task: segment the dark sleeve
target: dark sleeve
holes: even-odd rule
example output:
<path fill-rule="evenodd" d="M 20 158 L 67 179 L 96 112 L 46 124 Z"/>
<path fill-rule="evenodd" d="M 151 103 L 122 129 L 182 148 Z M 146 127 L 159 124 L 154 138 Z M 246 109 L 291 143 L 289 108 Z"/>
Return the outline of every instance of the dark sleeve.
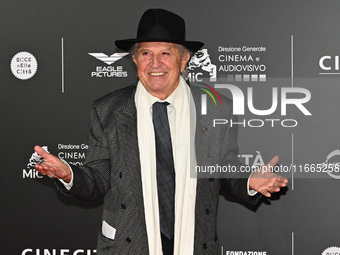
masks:
<path fill-rule="evenodd" d="M 223 144 L 221 145 L 223 158 L 222 159 L 222 165 L 233 166 L 236 172 L 229 172 L 224 176 L 223 174 L 221 177 L 221 190 L 224 194 L 228 194 L 236 197 L 245 201 L 253 204 L 258 202 L 261 197 L 259 193 L 254 196 L 248 196 L 248 189 L 247 185 L 251 172 L 241 172 L 241 166 L 245 166 L 241 161 L 240 163 L 238 156 L 239 152 L 238 141 L 238 125 L 230 125 L 230 121 L 229 122 L 221 140 Z M 232 107 L 230 107 L 230 111 L 227 115 L 229 120 L 233 121 L 233 123 L 237 123 L 237 117 L 232 114 Z"/>
<path fill-rule="evenodd" d="M 96 108 L 93 106 L 90 112 L 90 127 L 88 137 L 89 148 L 87 152 L 86 161 L 84 166 L 79 167 L 71 165 L 73 173 L 73 187 L 68 191 L 61 182 L 57 180 L 56 183 L 59 190 L 63 193 L 83 199 L 89 200 L 98 199 L 104 196 L 110 187 L 109 178 L 110 180 L 110 162 L 108 141 L 106 137 Z"/>

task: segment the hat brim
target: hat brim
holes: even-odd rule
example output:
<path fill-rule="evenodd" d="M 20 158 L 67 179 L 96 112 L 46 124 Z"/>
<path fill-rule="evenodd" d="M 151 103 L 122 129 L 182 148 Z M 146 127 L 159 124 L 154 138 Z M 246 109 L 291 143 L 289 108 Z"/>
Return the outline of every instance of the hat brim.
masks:
<path fill-rule="evenodd" d="M 134 39 L 116 40 L 115 43 L 116 47 L 124 51 L 129 52 L 135 43 L 144 42 L 167 42 L 179 44 L 184 46 L 190 50 L 194 53 L 200 49 L 204 44 L 204 43 L 197 41 L 184 41 L 168 40 L 153 38 L 149 38 L 147 39 Z"/>

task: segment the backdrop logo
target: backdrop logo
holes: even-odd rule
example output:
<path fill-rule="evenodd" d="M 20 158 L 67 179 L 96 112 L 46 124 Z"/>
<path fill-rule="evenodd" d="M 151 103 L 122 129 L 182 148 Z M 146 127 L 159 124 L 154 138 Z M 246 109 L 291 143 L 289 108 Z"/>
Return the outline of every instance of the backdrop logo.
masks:
<path fill-rule="evenodd" d="M 304 88 L 286 87 L 281 87 L 281 97 L 278 96 L 278 88 L 273 86 L 272 91 L 272 104 L 269 109 L 261 110 L 254 108 L 253 89 L 252 87 L 247 87 L 247 105 L 250 112 L 256 115 L 264 116 L 269 115 L 275 112 L 278 108 L 278 104 L 279 98 L 281 101 L 281 115 L 287 115 L 287 105 L 294 105 L 305 115 L 312 115 L 303 104 L 307 103 L 311 99 L 311 95 L 310 91 Z M 245 97 L 243 91 L 235 85 L 225 84 L 216 84 L 214 88 L 227 89 L 232 93 L 233 101 L 233 114 L 238 115 L 244 115 L 245 111 Z M 300 98 L 296 98 L 297 96 L 301 96 Z"/>
<path fill-rule="evenodd" d="M 37 70 L 38 64 L 36 59 L 31 53 L 23 51 L 18 53 L 12 58 L 10 66 L 12 72 L 15 77 L 21 80 L 27 80 L 33 77 L 35 74 Z"/>
<path fill-rule="evenodd" d="M 335 179 L 340 179 L 340 150 L 338 149 L 337 149 L 328 154 L 327 158 L 326 156 L 326 160 L 323 164 L 322 162 L 322 171 L 324 171 L 325 170 L 328 174 L 329 176 Z M 338 254 L 340 255 L 340 253 Z"/>
<path fill-rule="evenodd" d="M 217 106 L 217 103 L 214 97 L 210 91 L 204 88 L 199 87 L 201 88 L 200 89 L 207 93 L 201 95 L 201 113 L 202 115 L 206 115 L 207 113 L 207 95 L 208 94 L 212 99 L 214 102 L 215 106 Z M 212 87 L 206 84 L 202 83 L 200 83 L 210 89 L 216 96 L 218 99 L 222 107 L 222 102 L 220 97 L 216 90 Z"/>
<path fill-rule="evenodd" d="M 255 83 L 268 81 L 266 73 L 267 67 L 265 61 L 265 54 L 267 54 L 267 49 L 264 45 L 256 46 L 239 46 L 218 46 L 217 51 L 212 53 L 217 57 L 212 58 L 207 49 L 202 49 L 196 52 L 189 61 L 187 66 L 188 76 L 188 80 L 191 82 L 203 82 L 205 79 L 211 82 L 215 82 L 219 79 L 227 80 L 229 82 L 255 82 Z M 209 50 L 211 54 L 211 49 L 209 49 Z"/>
<path fill-rule="evenodd" d="M 301 112 L 305 116 L 312 116 L 311 112 L 306 108 L 305 104 L 309 102 L 311 98 L 311 94 L 310 91 L 304 88 L 290 87 L 280 87 L 282 88 L 275 87 L 271 88 L 271 104 L 269 108 L 259 109 L 254 106 L 254 100 L 253 89 L 252 87 L 248 87 L 245 94 L 241 89 L 234 85 L 228 84 L 215 84 L 214 89 L 209 86 L 210 89 L 218 96 L 218 95 L 215 89 L 226 89 L 231 93 L 232 99 L 232 103 L 233 115 L 239 115 L 243 116 L 249 112 L 254 115 L 259 116 L 265 116 L 264 120 L 259 118 L 239 121 L 231 119 L 230 120 L 224 119 L 213 119 L 213 126 L 229 124 L 232 126 L 237 125 L 253 127 L 262 127 L 269 124 L 272 127 L 280 123 L 282 127 L 296 127 L 299 122 L 295 119 L 286 119 L 270 118 L 269 116 L 280 111 L 280 116 L 287 116 L 287 109 L 295 108 Z M 201 115 L 207 115 L 207 96 L 202 94 L 201 101 L 202 101 L 201 108 Z M 212 97 L 217 106 L 216 100 L 214 100 L 213 96 L 207 89 L 200 88 Z M 222 106 L 221 100 L 220 102 Z"/>
<path fill-rule="evenodd" d="M 125 56 L 129 54 L 130 53 L 115 53 L 109 56 L 103 53 L 87 53 L 90 55 L 103 62 L 109 66 L 97 66 L 95 71 L 91 73 L 91 77 L 103 78 L 104 77 L 127 77 L 127 71 L 123 71 L 123 66 L 111 66 L 112 64 L 121 59 Z"/>
<path fill-rule="evenodd" d="M 340 255 L 340 248 L 338 247 L 332 246 L 334 247 L 330 247 L 323 251 L 322 255 Z"/>
<path fill-rule="evenodd" d="M 57 156 L 61 159 L 62 159 L 66 160 L 69 164 L 79 166 L 83 166 L 86 159 L 86 152 L 88 148 L 88 144 L 58 144 L 58 151 Z"/>
<path fill-rule="evenodd" d="M 333 56 L 325 55 L 327 56 L 322 56 L 319 60 L 319 67 L 324 71 L 335 72 L 339 72 L 340 68 L 340 61 L 339 56 Z"/>
<path fill-rule="evenodd" d="M 270 254 L 266 251 L 258 251 L 242 250 L 236 251 L 224 250 L 224 248 L 225 247 L 221 246 L 221 255 L 268 255 Z"/>
<path fill-rule="evenodd" d="M 29 162 L 26 169 L 23 169 L 23 178 L 43 178 L 43 174 L 42 176 L 38 171 L 35 170 L 34 166 L 43 162 L 44 161 L 42 157 L 35 152 L 30 156 Z M 49 153 L 48 148 L 47 146 L 42 146 L 42 147 L 45 151 Z"/>
<path fill-rule="evenodd" d="M 129 54 L 130 53 L 115 53 L 110 56 L 105 55 L 107 54 L 101 53 L 90 53 L 88 54 L 98 59 L 109 65 L 110 65 L 119 60 L 125 56 Z"/>
<path fill-rule="evenodd" d="M 256 151 L 256 154 L 239 154 L 238 157 L 244 159 L 244 163 L 247 165 L 256 166 L 262 167 L 261 166 L 265 165 L 264 161 L 260 152 L 258 151 Z"/>
<path fill-rule="evenodd" d="M 92 249 L 76 249 L 78 250 L 70 249 L 37 249 L 27 248 L 22 251 L 21 255 L 65 255 L 90 255 L 97 254 L 97 251 Z"/>
<path fill-rule="evenodd" d="M 194 54 L 188 64 L 188 70 L 193 71 L 189 73 L 188 78 L 190 82 L 195 82 L 193 81 L 201 82 L 203 81 L 202 76 L 204 76 L 205 75 L 201 72 L 194 72 L 197 69 L 195 68 L 199 68 L 203 71 L 209 75 L 209 78 L 211 82 L 215 82 L 217 78 L 217 69 L 216 65 L 212 64 L 211 61 L 210 56 L 207 49 L 201 49 Z"/>
<path fill-rule="evenodd" d="M 266 69 L 267 71 L 266 60 L 267 49 L 265 46 L 261 45 L 258 46 L 254 45 L 249 46 L 245 45 L 219 45 L 218 48 L 218 66 L 217 70 L 220 76 L 226 78 L 228 82 L 256 82 L 254 83 L 263 82 L 267 81 Z"/>

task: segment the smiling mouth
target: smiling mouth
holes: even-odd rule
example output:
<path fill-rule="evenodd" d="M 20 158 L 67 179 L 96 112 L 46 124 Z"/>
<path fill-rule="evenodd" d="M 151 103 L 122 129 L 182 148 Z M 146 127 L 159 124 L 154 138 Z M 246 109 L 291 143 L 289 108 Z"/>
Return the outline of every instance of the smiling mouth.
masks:
<path fill-rule="evenodd" d="M 149 73 L 150 75 L 155 77 L 162 76 L 166 73 L 164 72 L 158 72 L 156 73 Z"/>

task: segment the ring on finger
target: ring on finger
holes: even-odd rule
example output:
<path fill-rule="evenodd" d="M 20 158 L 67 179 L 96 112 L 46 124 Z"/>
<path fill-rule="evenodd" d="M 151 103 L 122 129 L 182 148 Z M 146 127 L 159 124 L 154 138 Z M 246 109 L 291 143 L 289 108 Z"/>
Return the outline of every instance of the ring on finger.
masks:
<path fill-rule="evenodd" d="M 49 176 L 51 175 L 48 175 L 49 178 L 54 178 L 55 176 L 55 172 L 53 170 L 53 175 Z"/>

